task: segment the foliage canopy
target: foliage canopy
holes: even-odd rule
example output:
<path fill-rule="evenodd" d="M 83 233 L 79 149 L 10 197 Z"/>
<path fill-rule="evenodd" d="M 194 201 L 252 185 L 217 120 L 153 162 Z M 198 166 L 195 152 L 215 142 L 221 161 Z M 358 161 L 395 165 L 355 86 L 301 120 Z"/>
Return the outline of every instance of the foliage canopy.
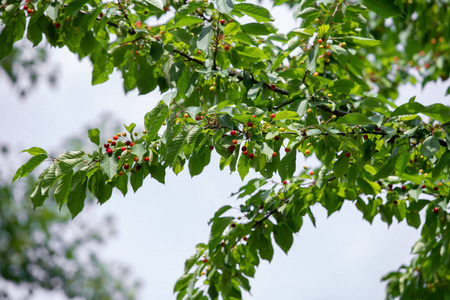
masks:
<path fill-rule="evenodd" d="M 41 173 L 31 198 L 34 207 L 40 207 L 51 193 L 60 206 L 67 205 L 73 217 L 82 212 L 87 192 L 92 193 L 101 204 L 110 199 L 114 187 L 126 195 L 130 184 L 133 191 L 139 189 L 148 175 L 163 184 L 167 168 L 178 174 L 186 167 L 192 176 L 200 174 L 209 163 L 212 150 L 220 156 L 220 169 L 228 168 L 244 179 L 251 168 L 262 176 L 251 180 L 235 194 L 243 200 L 239 217 L 229 216 L 229 205 L 220 208 L 210 221 L 211 235 L 207 244 L 198 244 L 196 253 L 186 261 L 185 273 L 174 286 L 178 299 L 241 299 L 241 289 L 250 290 L 248 278 L 253 277 L 260 260 L 272 260 L 274 241 L 285 253 L 291 248 L 294 233 L 300 230 L 305 217 L 315 221 L 310 207 L 319 203 L 331 214 L 339 210 L 345 201 L 354 203 L 369 223 L 378 215 L 389 225 L 396 219 L 416 228 L 422 225 L 422 236 L 413 249 L 416 257 L 411 264 L 385 276 L 388 299 L 439 299 L 450 293 L 449 176 L 450 150 L 450 107 L 444 104 L 422 105 L 411 98 L 408 103 L 397 106 L 398 86 L 408 83 L 425 85 L 429 81 L 447 80 L 450 69 L 449 51 L 450 23 L 449 2 L 444 0 L 295 1 L 275 0 L 272 5 L 289 5 L 301 24 L 286 34 L 279 33 L 267 8 L 252 3 L 227 0 L 206 1 L 200 0 L 179 1 L 145 0 L 106 2 L 91 0 L 58 1 L 50 0 L 27 1 L 25 8 L 19 1 L 3 0 L 1 8 L 0 60 L 12 52 L 14 43 L 26 36 L 35 46 L 45 40 L 54 47 L 66 46 L 80 58 L 89 57 L 92 63 L 92 85 L 105 82 L 114 70 L 121 70 L 125 92 L 137 89 L 141 95 L 157 89 L 163 94 L 162 100 L 145 116 L 143 133 L 135 132 L 135 123 L 125 126 L 126 132 L 115 134 L 104 146 L 98 129 L 89 130 L 89 138 L 99 148 L 92 153 L 70 151 L 54 157 L 37 147 L 26 150 L 33 157 L 17 171 L 12 181 L 25 177 L 49 157 L 53 163 Z M 297 168 L 297 158 L 313 155 L 322 163 L 318 168 Z M 420 211 L 424 211 L 425 220 L 421 220 Z"/>

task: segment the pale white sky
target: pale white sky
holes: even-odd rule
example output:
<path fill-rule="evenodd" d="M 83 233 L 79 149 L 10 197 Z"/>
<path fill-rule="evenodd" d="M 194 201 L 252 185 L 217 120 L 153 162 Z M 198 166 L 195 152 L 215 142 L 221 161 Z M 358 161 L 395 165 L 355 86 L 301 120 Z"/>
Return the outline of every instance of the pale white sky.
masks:
<path fill-rule="evenodd" d="M 390 229 L 376 217 L 373 226 L 362 220 L 362 214 L 350 203 L 345 203 L 341 211 L 327 219 L 324 209 L 318 206 L 313 208 L 317 221 L 317 228 L 313 227 L 307 219 L 287 257 L 275 244 L 275 255 L 271 264 L 263 262 L 258 269 L 255 280 L 251 280 L 252 296 L 246 295 L 244 299 L 270 300 L 275 299 L 293 300 L 298 299 L 368 300 L 383 299 L 385 285 L 379 281 L 383 275 L 410 261 L 410 249 L 419 236 L 419 232 L 403 223 L 399 225 L 393 224 Z M 208 220 L 218 208 L 225 204 L 240 205 L 228 196 L 242 185 L 237 173 L 231 174 L 226 170 L 220 173 L 218 165 L 218 156 L 214 155 L 211 163 L 200 176 L 191 179 L 187 170 L 176 176 L 169 170 L 164 186 L 149 178 L 136 194 L 130 192 L 125 199 L 118 192 L 104 205 L 84 214 L 89 214 L 89 218 L 96 218 L 108 214 L 115 215 L 118 234 L 102 251 L 107 260 L 122 262 L 131 266 L 132 273 L 144 280 L 140 299 L 153 300 L 174 299 L 172 291 L 176 281 L 182 274 L 185 260 L 195 252 L 195 244 L 207 241 L 209 233 Z M 0 145 L 5 143 L 18 150 L 39 146 L 49 150 L 60 149 L 61 141 L 73 135 L 84 134 L 87 142 L 87 128 L 98 124 L 105 112 L 110 113 L 113 119 L 128 124 L 135 121 L 141 129 L 143 116 L 162 98 L 156 93 L 138 97 L 136 92 L 124 96 L 120 76 L 115 73 L 107 83 L 91 87 L 90 63 L 86 60 L 79 62 L 76 57 L 65 50 L 58 49 L 51 52 L 52 61 L 60 63 L 59 83 L 57 89 L 50 89 L 46 84 L 41 85 L 24 101 L 19 101 L 4 79 L 0 81 L 0 101 L 3 126 L 0 127 Z M 449 97 L 444 98 L 445 86 L 429 84 L 423 93 L 404 87 L 400 96 L 403 103 L 416 93 L 418 101 L 425 104 L 437 102 L 449 104 Z M 286 33 L 293 24 L 286 21 L 290 12 L 278 8 L 270 10 L 276 19 L 285 21 L 277 26 Z M 27 154 L 22 154 L 16 158 L 12 155 L 12 160 L 5 162 L 13 171 Z M 101 132 L 105 140 L 115 132 Z"/>

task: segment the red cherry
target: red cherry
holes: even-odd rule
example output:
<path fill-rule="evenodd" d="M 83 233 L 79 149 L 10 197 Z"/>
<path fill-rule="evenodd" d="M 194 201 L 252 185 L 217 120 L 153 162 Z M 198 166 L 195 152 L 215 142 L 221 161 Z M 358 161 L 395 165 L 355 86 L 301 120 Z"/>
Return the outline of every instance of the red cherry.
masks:
<path fill-rule="evenodd" d="M 128 139 L 125 143 L 126 146 L 127 144 L 127 146 L 131 144 L 131 143 Z"/>
<path fill-rule="evenodd" d="M 256 118 L 256 116 L 254 115 L 251 116 L 254 118 Z"/>
<path fill-rule="evenodd" d="M 225 45 L 224 48 L 225 52 L 226 51 L 230 50 L 230 46 L 229 45 Z"/>
<path fill-rule="evenodd" d="M 211 144 L 209 147 L 209 151 L 210 149 L 212 151 L 214 148 L 213 144 L 212 146 Z"/>
<path fill-rule="evenodd" d="M 118 155 L 117 160 L 120 160 L 121 156 L 119 156 Z"/>
<path fill-rule="evenodd" d="M 235 145 L 238 143 L 236 139 L 235 139 L 231 142 Z"/>
<path fill-rule="evenodd" d="M 56 22 L 57 23 L 54 23 L 55 28 L 60 28 L 61 24 Z"/>
<path fill-rule="evenodd" d="M 252 127 L 253 125 L 253 124 L 250 120 L 247 124 L 248 127 Z"/>
<path fill-rule="evenodd" d="M 111 146 L 116 146 L 116 142 L 114 141 L 112 141 L 111 144 Z"/>
<path fill-rule="evenodd" d="M 273 138 L 277 141 L 281 138 L 278 136 L 276 136 Z"/>
<path fill-rule="evenodd" d="M 391 189 L 393 188 L 393 185 L 392 184 L 388 184 L 388 188 Z"/>
<path fill-rule="evenodd" d="M 235 130 L 231 130 L 230 133 L 231 136 L 235 136 L 236 135 L 236 131 Z"/>
<path fill-rule="evenodd" d="M 129 169 L 129 164 L 124 164 L 124 168 L 125 170 Z"/>
<path fill-rule="evenodd" d="M 135 162 L 139 160 L 139 158 L 138 157 L 134 157 L 133 159 Z"/>
<path fill-rule="evenodd" d="M 230 226 L 233 228 L 236 227 L 236 223 L 232 223 Z"/>
<path fill-rule="evenodd" d="M 244 145 L 241 149 L 242 151 L 246 151 L 247 149 L 246 145 L 245 147 Z"/>
<path fill-rule="evenodd" d="M 146 156 L 144 159 L 145 162 L 148 162 L 149 161 L 149 157 Z"/>
<path fill-rule="evenodd" d="M 230 152 L 233 152 L 235 149 L 236 148 L 235 145 L 230 145 L 228 148 Z"/>
<path fill-rule="evenodd" d="M 270 116 L 272 119 L 276 117 L 276 114 L 274 113 L 273 112 Z"/>
<path fill-rule="evenodd" d="M 403 185 L 402 188 L 403 192 L 404 191 L 406 190 L 406 186 Z"/>
<path fill-rule="evenodd" d="M 366 140 L 368 139 L 368 135 L 364 135 L 363 137 L 365 141 Z"/>
<path fill-rule="evenodd" d="M 201 260 L 204 262 L 202 263 L 205 263 L 209 261 L 206 259 Z"/>
<path fill-rule="evenodd" d="M 275 84 L 271 84 L 270 87 L 271 90 L 275 90 L 276 89 L 276 85 Z"/>
<path fill-rule="evenodd" d="M 243 155 L 246 156 L 248 153 L 248 151 L 243 151 Z"/>
<path fill-rule="evenodd" d="M 287 183 L 287 181 L 285 179 L 283 182 L 283 185 L 286 185 Z"/>
<path fill-rule="evenodd" d="M 27 11 L 28 14 L 32 14 L 34 11 L 30 8 L 28 8 Z"/>
<path fill-rule="evenodd" d="M 224 25 L 226 21 L 223 19 L 221 19 L 220 22 L 223 26 Z"/>
<path fill-rule="evenodd" d="M 348 158 L 352 155 L 348 152 L 345 154 L 347 158 Z"/>
<path fill-rule="evenodd" d="M 285 152 L 287 153 L 291 150 L 289 148 L 285 148 Z"/>
<path fill-rule="evenodd" d="M 273 152 L 272 157 L 276 157 L 277 155 L 277 153 L 275 152 Z"/>
<path fill-rule="evenodd" d="M 437 213 L 435 214 L 439 213 L 439 207 L 434 207 L 433 211 L 435 212 L 433 213 Z"/>
<path fill-rule="evenodd" d="M 245 240 L 243 241 L 247 241 L 248 238 L 245 236 L 241 239 Z"/>
<path fill-rule="evenodd" d="M 421 187 L 423 190 L 425 188 L 425 184 L 422 184 Z"/>
<path fill-rule="evenodd" d="M 108 154 L 112 154 L 113 152 L 114 151 L 110 148 L 108 148 L 107 151 Z"/>
<path fill-rule="evenodd" d="M 398 205 L 398 201 L 396 200 L 394 200 L 393 203 L 394 205 Z"/>
<path fill-rule="evenodd" d="M 132 147 L 136 144 L 133 142 L 132 142 L 130 143 L 130 147 Z"/>
<path fill-rule="evenodd" d="M 438 186 L 436 186 L 432 189 L 434 189 L 434 191 L 438 191 L 439 187 L 438 189 Z"/>
<path fill-rule="evenodd" d="M 28 10 L 28 5 L 24 5 L 23 8 L 23 10 Z"/>
<path fill-rule="evenodd" d="M 142 168 L 141 165 L 136 165 L 136 170 L 138 171 Z"/>
<path fill-rule="evenodd" d="M 117 140 L 118 138 L 117 134 L 116 136 L 115 134 L 113 137 L 114 140 Z"/>
<path fill-rule="evenodd" d="M 253 159 L 254 158 L 254 154 L 253 153 L 249 153 L 248 155 L 250 159 Z"/>
<path fill-rule="evenodd" d="M 168 6 L 164 6 L 164 11 L 166 11 L 166 13 L 169 9 L 169 7 Z"/>
<path fill-rule="evenodd" d="M 109 148 L 110 146 L 110 144 L 109 143 L 105 143 L 104 146 L 105 148 Z"/>

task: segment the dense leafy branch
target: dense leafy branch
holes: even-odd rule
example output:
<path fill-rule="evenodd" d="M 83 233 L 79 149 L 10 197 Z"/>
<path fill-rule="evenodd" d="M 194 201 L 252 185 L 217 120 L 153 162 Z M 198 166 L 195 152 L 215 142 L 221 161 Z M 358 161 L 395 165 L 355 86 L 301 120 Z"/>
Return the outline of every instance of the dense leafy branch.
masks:
<path fill-rule="evenodd" d="M 166 7 L 161 0 L 127 3 L 73 1 L 55 6 L 44 1 L 28 2 L 26 14 L 15 1 L 2 9 L 1 19 L 4 24 L 1 34 L 0 59 L 9 54 L 14 43 L 25 35 L 36 46 L 44 37 L 53 46 L 66 46 L 80 57 L 88 56 L 93 63 L 92 84 L 104 83 L 115 68 L 122 72 L 125 92 L 137 89 L 141 95 L 159 88 L 163 99 L 144 117 L 144 131 L 136 132 L 134 123 L 125 127 L 125 132 L 112 135 L 103 145 L 98 128 L 89 130 L 89 139 L 99 147 L 91 153 L 73 150 L 55 157 L 51 165 L 41 173 L 31 198 L 34 207 L 42 206 L 46 198 L 52 195 L 60 206 L 67 205 L 73 217 L 81 212 L 88 191 L 102 204 L 111 197 L 114 187 L 127 195 L 129 183 L 136 192 L 148 175 L 164 184 L 167 168 L 179 174 L 186 166 L 191 176 L 199 175 L 209 163 L 213 152 L 220 156 L 220 170 L 228 166 L 231 172 L 237 171 L 243 180 L 252 168 L 263 179 L 253 179 L 240 189 L 238 199 L 247 198 L 240 208 L 240 216 L 223 216 L 231 207 L 223 206 L 211 220 L 211 235 L 208 244 L 199 244 L 195 255 L 186 262 L 185 273 L 176 284 L 177 299 L 241 299 L 241 289 L 250 290 L 249 277 L 253 277 L 261 259 L 272 260 L 274 241 L 287 253 L 293 242 L 293 233 L 298 232 L 306 215 L 315 223 L 310 207 L 320 204 L 331 214 L 339 210 L 345 200 L 354 203 L 369 223 L 378 215 L 389 225 L 396 219 L 417 228 L 423 223 L 421 246 L 414 247 L 418 257 L 407 270 L 388 274 L 388 298 L 416 299 L 412 295 L 419 292 L 434 300 L 447 291 L 448 270 L 443 266 L 448 259 L 448 210 L 450 147 L 450 106 L 437 103 L 426 107 L 413 99 L 397 107 L 398 86 L 410 82 L 444 80 L 450 68 L 448 46 L 450 17 L 445 3 L 423 0 L 412 3 L 405 1 L 301 1 L 295 11 L 295 18 L 301 18 L 301 25 L 285 35 L 279 33 L 272 23 L 274 19 L 268 9 L 251 3 L 218 0 L 214 3 L 197 0 L 184 2 L 172 1 Z M 13 181 L 26 176 L 50 156 L 44 149 L 36 147 L 26 150 L 33 157 L 16 172 Z M 145 24 L 149 17 L 160 17 L 172 8 L 177 12 L 165 24 L 153 26 Z M 316 169 L 298 167 L 298 159 L 314 155 L 322 164 Z M 296 1 L 274 1 L 274 5 L 295 5 Z M 245 23 L 239 20 L 245 15 L 255 20 Z M 279 175 L 282 184 L 267 180 Z M 420 219 L 420 210 L 426 210 L 425 222 Z M 411 269 L 420 268 L 420 281 Z"/>

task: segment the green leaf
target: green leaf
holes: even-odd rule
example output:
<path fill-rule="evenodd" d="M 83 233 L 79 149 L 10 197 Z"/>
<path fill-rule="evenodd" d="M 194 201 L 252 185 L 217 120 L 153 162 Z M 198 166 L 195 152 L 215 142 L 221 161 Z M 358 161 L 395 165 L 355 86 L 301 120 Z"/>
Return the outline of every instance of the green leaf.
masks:
<path fill-rule="evenodd" d="M 131 154 L 132 154 L 138 157 L 139 161 L 142 161 L 144 159 L 144 155 L 147 153 L 147 149 L 145 148 L 144 144 L 135 144 L 132 148 Z"/>
<path fill-rule="evenodd" d="M 223 14 L 231 14 L 234 7 L 234 5 L 233 0 L 216 0 L 216 3 L 218 11 Z"/>
<path fill-rule="evenodd" d="M 224 29 L 224 34 L 227 35 L 235 35 L 237 33 L 241 31 L 239 23 L 235 22 L 231 22 L 227 24 Z"/>
<path fill-rule="evenodd" d="M 58 177 L 62 175 L 72 169 L 76 166 L 84 162 L 85 160 L 82 158 L 75 158 L 71 159 L 59 160 L 54 162 L 56 165 L 55 176 Z"/>
<path fill-rule="evenodd" d="M 376 124 L 364 115 L 360 113 L 350 113 L 340 118 L 335 122 L 339 124 L 359 125 L 363 125 Z"/>
<path fill-rule="evenodd" d="M 348 37 L 343 37 L 343 39 L 356 45 L 359 46 L 366 48 L 372 47 L 380 45 L 381 42 L 378 40 L 368 38 L 358 37 L 346 36 Z"/>
<path fill-rule="evenodd" d="M 20 153 L 27 152 L 32 155 L 44 154 L 48 154 L 47 153 L 44 149 L 37 147 L 33 147 L 31 148 L 30 148 L 26 150 L 20 151 L 22 152 Z"/>
<path fill-rule="evenodd" d="M 274 238 L 276 242 L 285 253 L 287 254 L 293 243 L 293 237 L 292 232 L 289 227 L 284 224 L 282 224 L 278 226 L 274 226 Z"/>
<path fill-rule="evenodd" d="M 339 80 L 333 81 L 329 86 L 334 88 L 338 93 L 346 94 L 346 95 L 354 93 L 358 90 L 359 86 L 359 85 L 352 81 L 347 79 L 341 79 Z"/>
<path fill-rule="evenodd" d="M 434 136 L 430 136 L 426 138 L 422 145 L 421 149 L 421 153 L 425 156 L 429 158 L 431 158 L 438 152 L 440 148 L 440 144 L 438 139 Z"/>
<path fill-rule="evenodd" d="M 137 170 L 131 174 L 130 178 L 130 182 L 134 192 L 136 193 L 137 190 L 142 186 L 143 182 L 143 175 L 142 170 L 138 171 Z"/>
<path fill-rule="evenodd" d="M 171 166 L 175 163 L 176 159 L 181 152 L 185 143 L 186 143 L 187 139 L 188 132 L 186 131 L 181 131 L 173 140 L 169 141 L 168 141 L 166 153 L 165 158 L 165 165 L 167 166 Z"/>
<path fill-rule="evenodd" d="M 297 143 L 293 145 L 292 144 L 292 149 L 285 155 L 278 165 L 278 168 L 279 174 L 282 180 L 284 180 L 292 177 L 295 171 L 296 167 L 296 158 L 297 148 L 299 144 Z"/>
<path fill-rule="evenodd" d="M 160 129 L 163 125 L 165 121 L 169 114 L 169 111 L 168 106 L 163 103 L 161 103 L 158 105 L 153 109 L 145 115 L 145 127 L 147 131 L 147 135 L 146 138 L 147 142 L 151 142 L 152 141 L 156 138 L 158 133 Z"/>
<path fill-rule="evenodd" d="M 350 161 L 350 158 L 345 155 L 345 153 L 342 153 L 339 157 L 337 161 L 335 162 L 333 167 L 334 175 L 336 178 L 340 178 L 346 174 L 347 173 Z"/>
<path fill-rule="evenodd" d="M 128 177 L 127 173 L 126 173 L 121 176 L 119 176 L 115 184 L 115 187 L 121 191 L 124 197 L 127 193 L 128 189 Z"/>
<path fill-rule="evenodd" d="M 59 1 L 53 1 L 49 3 L 45 12 L 46 12 L 46 14 L 52 21 L 56 21 L 58 17 L 60 4 Z M 73 1 L 68 5 L 66 9 L 70 9 L 70 5 L 75 2 L 78 2 L 76 1 L 77 0 Z"/>
<path fill-rule="evenodd" d="M 296 120 L 300 119 L 300 117 L 297 112 L 286 110 L 285 111 L 281 111 L 276 113 L 275 118 L 271 119 L 274 121 L 291 119 Z"/>
<path fill-rule="evenodd" d="M 369 8 L 369 9 L 377 14 L 383 18 L 387 18 L 392 17 L 401 16 L 401 11 L 399 7 L 395 4 L 395 1 L 389 0 L 362 0 L 363 4 Z"/>
<path fill-rule="evenodd" d="M 320 10 L 318 8 L 310 7 L 306 7 L 306 8 L 302 10 L 298 13 L 296 17 L 299 18 L 303 18 L 303 19 L 310 16 L 317 14 L 318 15 L 320 14 Z"/>
<path fill-rule="evenodd" d="M 241 27 L 242 31 L 249 34 L 254 35 L 268 35 L 272 33 L 276 33 L 276 29 L 271 26 L 267 23 L 247 23 L 249 24 L 241 25 Z"/>
<path fill-rule="evenodd" d="M 111 155 L 105 154 L 102 159 L 100 163 L 100 165 L 103 170 L 110 180 L 111 179 L 117 174 L 117 169 L 118 163 L 117 158 L 113 155 Z"/>
<path fill-rule="evenodd" d="M 64 16 L 67 17 L 75 13 L 76 13 L 82 9 L 84 5 L 89 1 L 87 0 L 72 0 L 64 9 Z M 59 1 L 51 1 L 53 2 L 49 5 L 51 6 L 54 3 L 59 3 Z M 51 19 L 56 20 L 57 16 L 57 10 L 56 12 L 56 17 Z"/>
<path fill-rule="evenodd" d="M 87 167 L 81 169 L 73 175 L 72 181 L 72 185 L 71 190 L 68 196 L 67 205 L 72 216 L 72 219 L 76 217 L 84 208 L 84 201 L 86 197 L 86 192 L 87 184 L 86 175 L 89 167 Z"/>
<path fill-rule="evenodd" d="M 25 177 L 38 166 L 47 158 L 48 158 L 48 154 L 39 154 L 35 156 L 34 156 L 17 170 L 12 180 L 12 183 L 18 179 Z"/>
<path fill-rule="evenodd" d="M 197 48 L 201 50 L 205 53 L 206 57 L 209 53 L 209 46 L 214 35 L 214 31 L 211 25 L 208 24 L 203 27 L 199 34 L 197 41 Z"/>
<path fill-rule="evenodd" d="M 234 9 L 249 16 L 253 18 L 258 22 L 267 22 L 274 21 L 274 19 L 270 13 L 266 8 L 256 5 L 249 3 L 241 3 L 236 5 L 235 4 Z"/>
<path fill-rule="evenodd" d="M 62 206 L 67 201 L 69 193 L 70 193 L 72 182 L 72 178 L 74 173 L 72 169 L 71 169 L 59 180 L 57 186 L 56 184 L 56 189 L 53 196 L 56 201 L 58 203 L 60 210 Z"/>
<path fill-rule="evenodd" d="M 142 0 L 147 6 L 147 7 L 151 9 L 153 7 L 154 7 L 160 10 L 164 10 L 163 9 L 164 4 L 162 0 Z"/>
<path fill-rule="evenodd" d="M 319 48 L 317 44 L 314 48 L 309 51 L 308 55 L 305 60 L 305 64 L 307 69 L 311 72 L 313 73 L 316 72 L 316 64 L 318 53 Z"/>
<path fill-rule="evenodd" d="M 100 133 L 99 129 L 95 128 L 96 129 L 89 129 L 88 134 L 90 141 L 98 146 L 100 146 Z"/>
<path fill-rule="evenodd" d="M 185 16 L 178 21 L 171 27 L 172 29 L 179 28 L 196 24 L 203 23 L 203 19 L 191 16 Z"/>
<path fill-rule="evenodd" d="M 157 164 L 155 165 L 151 165 L 150 168 L 150 172 L 151 176 L 159 182 L 163 184 L 165 183 L 165 169 L 161 164 Z"/>

